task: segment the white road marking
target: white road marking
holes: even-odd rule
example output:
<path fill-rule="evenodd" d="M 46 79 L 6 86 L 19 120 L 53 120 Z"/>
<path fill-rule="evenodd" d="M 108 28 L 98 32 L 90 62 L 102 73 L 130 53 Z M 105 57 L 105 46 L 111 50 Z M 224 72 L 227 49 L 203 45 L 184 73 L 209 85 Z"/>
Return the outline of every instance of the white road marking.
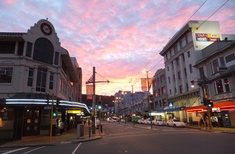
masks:
<path fill-rule="evenodd" d="M 14 149 L 16 150 L 11 150 L 7 152 L 3 153 L 4 154 L 8 154 L 13 153 L 17 151 L 23 150 L 29 148 L 27 147 L 23 147 L 25 148 Z"/>
<path fill-rule="evenodd" d="M 36 148 L 22 154 L 27 154 L 40 149 L 45 147 L 46 146 L 43 146 Z"/>
<path fill-rule="evenodd" d="M 78 148 L 79 148 L 82 143 L 79 143 L 77 147 L 76 147 L 72 153 L 73 154 L 75 154 Z"/>

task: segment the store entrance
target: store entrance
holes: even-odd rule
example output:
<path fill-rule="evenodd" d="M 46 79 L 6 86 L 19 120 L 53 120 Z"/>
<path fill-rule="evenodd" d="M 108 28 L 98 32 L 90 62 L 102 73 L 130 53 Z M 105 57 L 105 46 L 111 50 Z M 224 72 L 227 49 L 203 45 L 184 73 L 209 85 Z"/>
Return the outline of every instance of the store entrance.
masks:
<path fill-rule="evenodd" d="M 24 112 L 24 119 L 23 132 L 23 136 L 39 135 L 39 123 L 40 111 L 37 109 L 25 109 Z"/>

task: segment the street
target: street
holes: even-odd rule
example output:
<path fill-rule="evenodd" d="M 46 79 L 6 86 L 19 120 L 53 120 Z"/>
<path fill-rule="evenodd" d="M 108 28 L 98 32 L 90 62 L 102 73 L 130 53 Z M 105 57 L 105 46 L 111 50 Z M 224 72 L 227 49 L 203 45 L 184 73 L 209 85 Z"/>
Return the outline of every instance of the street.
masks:
<path fill-rule="evenodd" d="M 217 154 L 225 153 L 228 154 L 234 154 L 235 134 L 221 133 L 209 132 L 191 128 L 180 128 L 161 126 L 155 126 L 151 129 L 150 125 L 137 124 L 133 127 L 133 123 L 114 123 L 102 122 L 103 125 L 104 135 L 102 139 L 88 142 L 74 143 L 66 142 L 53 146 L 24 147 L 18 148 L 1 148 L 0 153 L 7 154 L 27 154 L 31 153 L 38 154 L 47 154 L 51 153 L 62 154 L 91 154 L 95 153 L 110 154 L 120 154 L 124 153 L 135 154 L 143 153 L 154 154 L 158 153 L 161 154 L 169 154 L 173 153 L 186 154 L 196 154 L 200 153 L 201 154 L 205 153 L 210 154 L 210 153 Z"/>

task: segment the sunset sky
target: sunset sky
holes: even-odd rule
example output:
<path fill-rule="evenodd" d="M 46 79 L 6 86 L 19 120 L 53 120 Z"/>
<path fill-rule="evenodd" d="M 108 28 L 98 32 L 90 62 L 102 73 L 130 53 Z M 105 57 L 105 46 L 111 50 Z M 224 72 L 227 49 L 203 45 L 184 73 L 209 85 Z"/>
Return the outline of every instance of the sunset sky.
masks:
<path fill-rule="evenodd" d="M 82 69 L 83 73 L 83 94 L 86 93 L 85 83 L 92 75 L 93 65 L 96 69 L 96 79 L 100 81 L 110 80 L 110 83 L 96 83 L 96 94 L 101 95 L 113 95 L 120 90 L 131 91 L 132 84 L 134 92 L 141 91 L 140 79 L 146 77 L 146 73 L 141 72 L 144 70 L 149 70 L 149 77 L 153 76 L 157 69 L 164 68 L 164 62 L 163 57 L 158 54 L 167 43 L 172 36 L 189 20 L 210 20 L 219 21 L 222 34 L 235 34 L 235 0 L 0 0 L 0 32 L 27 32 L 27 30 L 41 19 L 48 19 L 54 26 L 61 43 L 61 46 L 68 50 L 71 57 L 76 57 L 79 65 Z"/>

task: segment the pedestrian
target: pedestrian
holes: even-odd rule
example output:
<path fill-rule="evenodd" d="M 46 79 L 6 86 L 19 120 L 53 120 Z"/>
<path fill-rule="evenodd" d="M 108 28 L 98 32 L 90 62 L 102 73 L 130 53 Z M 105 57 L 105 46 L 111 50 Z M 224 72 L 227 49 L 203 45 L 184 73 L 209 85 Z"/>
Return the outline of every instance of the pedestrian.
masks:
<path fill-rule="evenodd" d="M 61 119 L 59 126 L 60 130 L 60 134 L 61 136 L 64 130 L 64 124 Z"/>

